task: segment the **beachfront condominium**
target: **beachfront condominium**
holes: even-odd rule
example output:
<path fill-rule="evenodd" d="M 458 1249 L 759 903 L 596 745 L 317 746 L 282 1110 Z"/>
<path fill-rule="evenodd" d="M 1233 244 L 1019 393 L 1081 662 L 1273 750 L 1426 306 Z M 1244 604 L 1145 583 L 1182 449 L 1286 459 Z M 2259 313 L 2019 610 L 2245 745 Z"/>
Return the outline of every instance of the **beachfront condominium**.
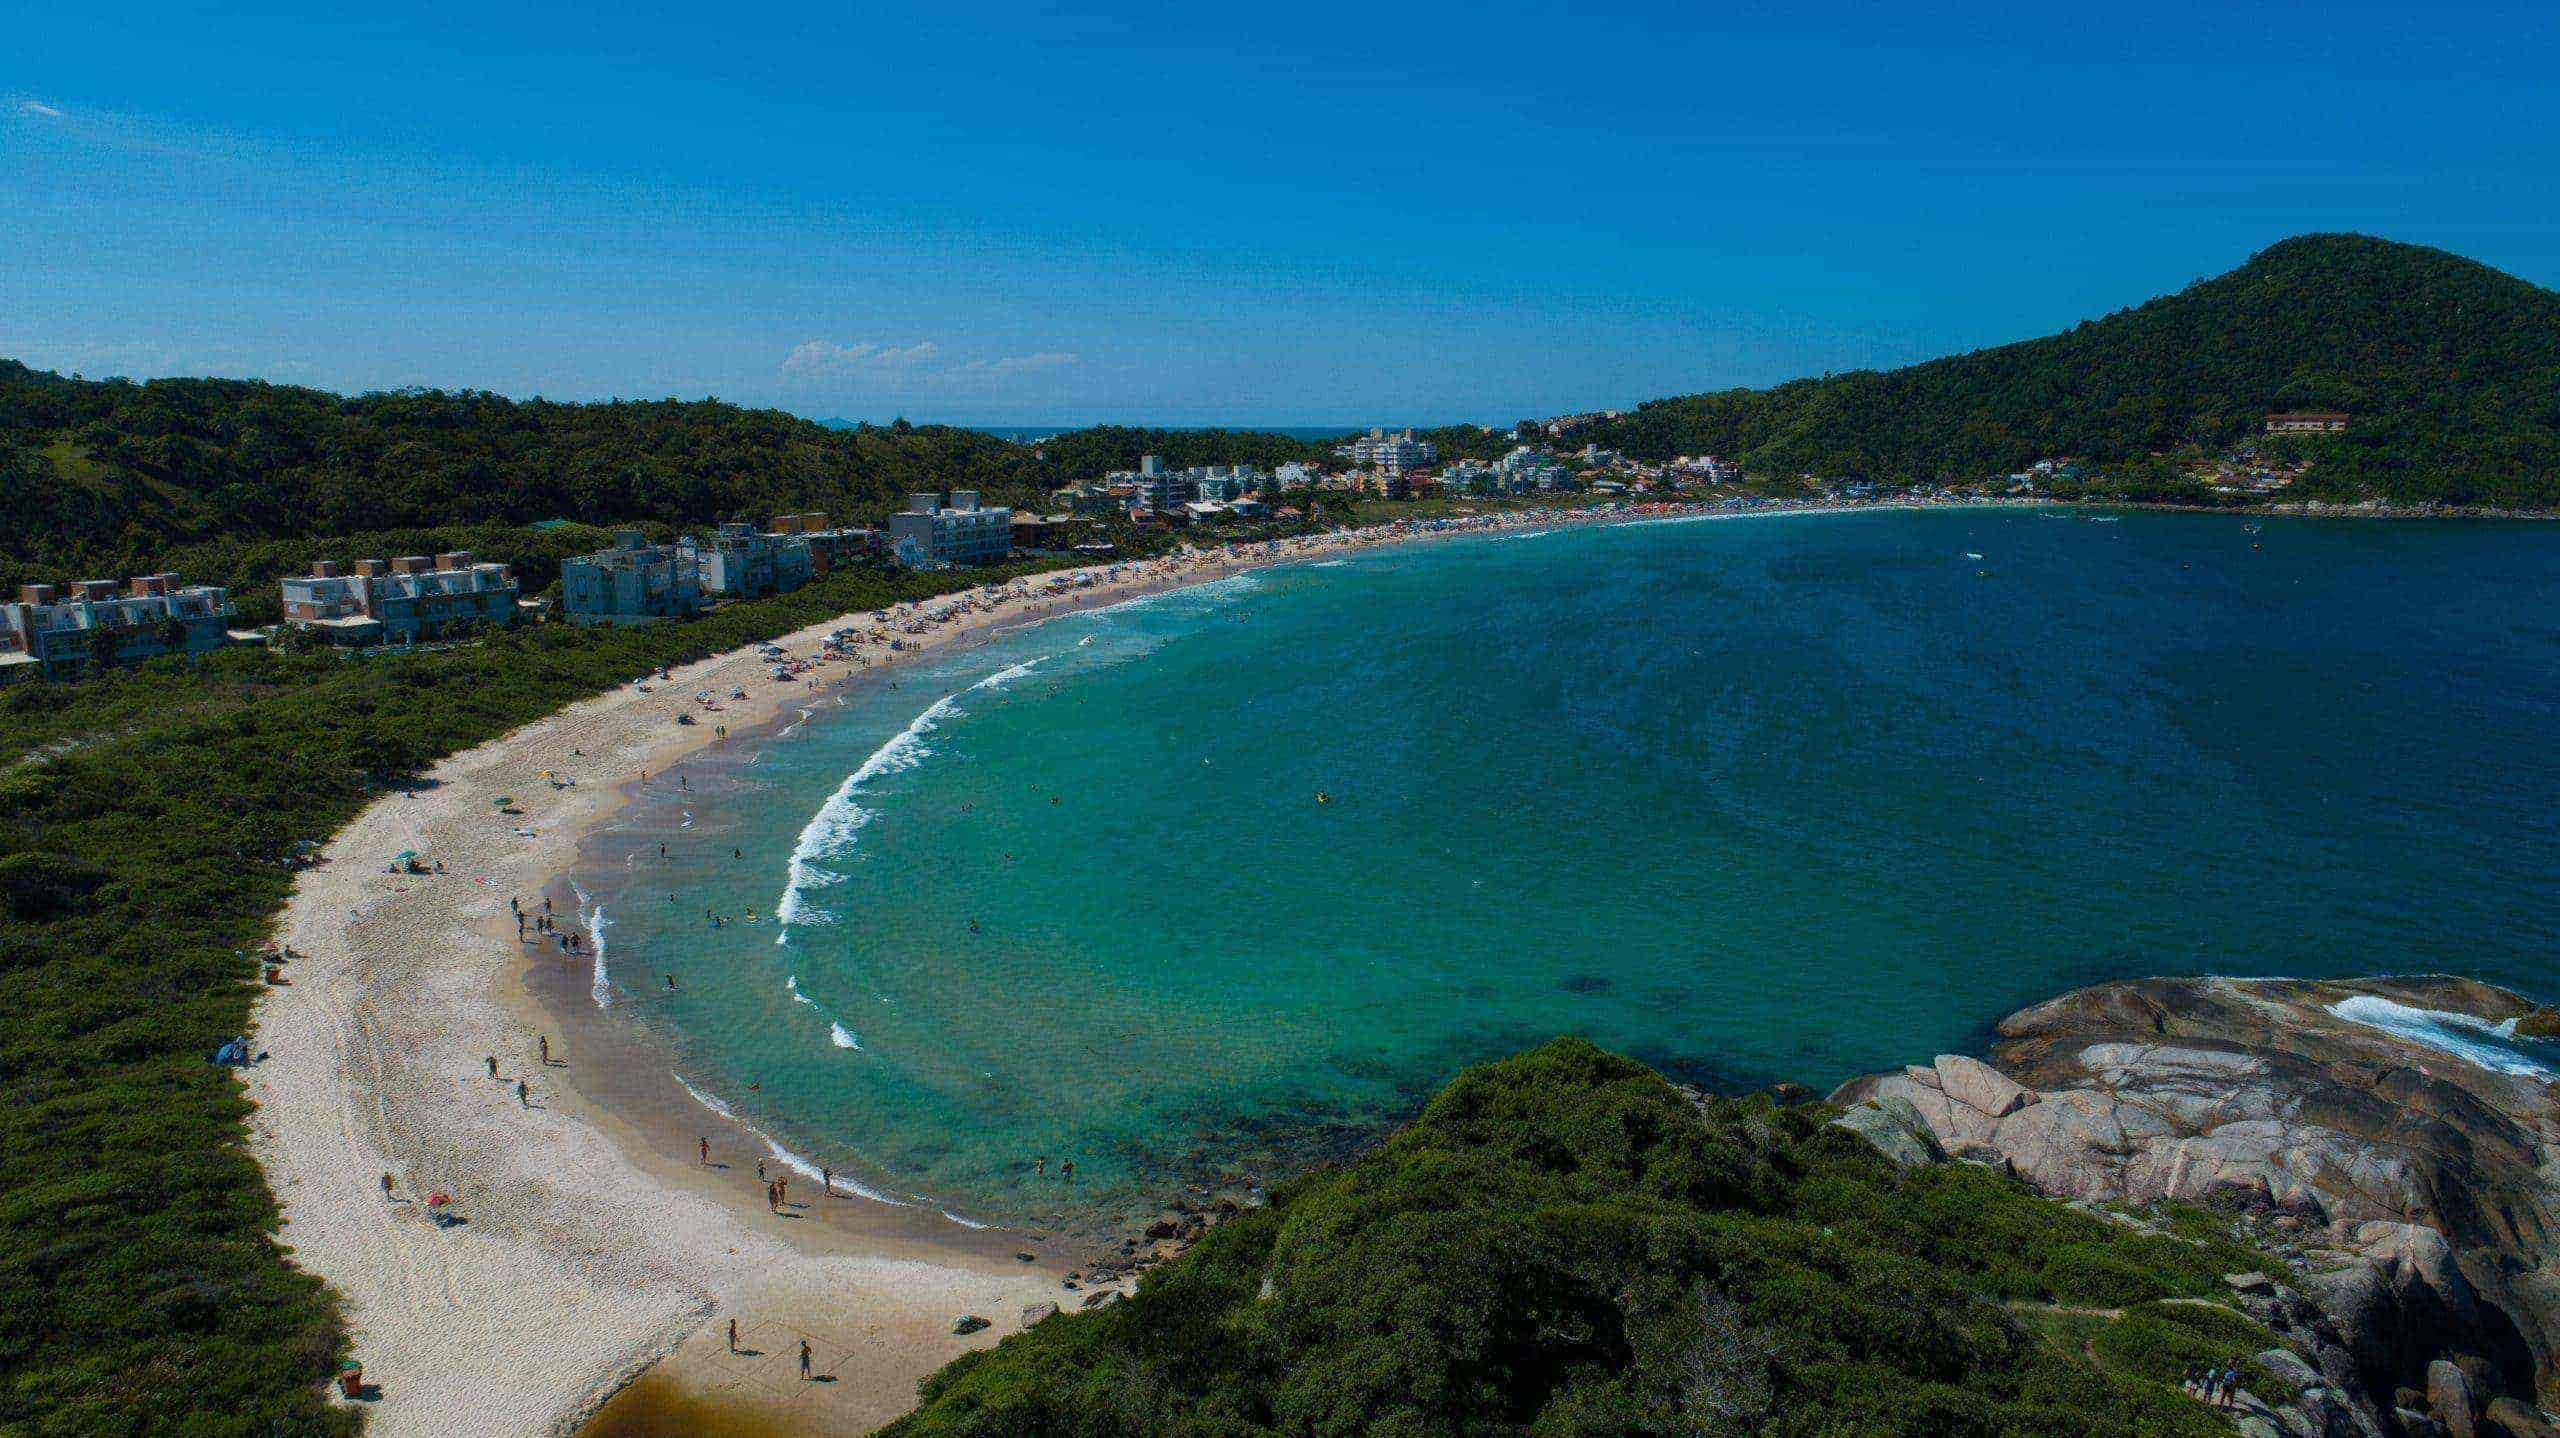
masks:
<path fill-rule="evenodd" d="M 888 525 L 893 554 L 900 565 L 921 569 L 1000 562 L 1010 555 L 1013 533 L 1011 508 L 982 506 L 977 491 L 954 491 L 946 504 L 940 492 L 911 494 L 907 509 L 891 516 Z"/>
<path fill-rule="evenodd" d="M 1389 476 L 1407 475 L 1429 468 L 1437 459 L 1436 445 L 1416 438 L 1413 430 L 1408 428 L 1393 434 L 1374 428 L 1368 434 L 1338 446 L 1335 453 L 1356 468 L 1370 469 Z"/>
<path fill-rule="evenodd" d="M 797 533 L 759 533 L 750 523 L 721 523 L 713 534 L 684 540 L 682 547 L 694 557 L 702 593 L 732 599 L 753 598 L 793 590 L 814 578 L 815 566 L 810 540 Z"/>
<path fill-rule="evenodd" d="M 776 515 L 770 533 L 794 538 L 808 546 L 812 577 L 823 577 L 836 567 L 881 553 L 887 541 L 880 530 L 865 527 L 830 526 L 825 512 L 810 512 Z"/>
<path fill-rule="evenodd" d="M 237 612 L 224 587 L 183 584 L 175 574 L 163 573 L 134 578 L 121 585 L 112 580 L 83 580 L 64 591 L 43 584 L 25 585 L 15 603 L 0 603 L 0 682 L 33 675 L 63 676 L 99 663 L 131 663 L 171 653 L 201 654 L 230 642 L 230 622 Z"/>
<path fill-rule="evenodd" d="M 632 624 L 693 615 L 701 605 L 699 569 L 691 552 L 670 544 L 649 544 L 638 529 L 620 531 L 612 548 L 564 562 L 561 573 L 562 613 L 573 622 L 584 624 Z"/>
<path fill-rule="evenodd" d="M 475 629 L 508 627 L 519 614 L 520 586 L 508 565 L 478 562 L 470 552 L 448 552 L 439 555 L 357 560 L 348 574 L 334 561 L 315 562 L 312 574 L 280 581 L 284 622 L 342 645 L 401 644 L 432 640 Z"/>

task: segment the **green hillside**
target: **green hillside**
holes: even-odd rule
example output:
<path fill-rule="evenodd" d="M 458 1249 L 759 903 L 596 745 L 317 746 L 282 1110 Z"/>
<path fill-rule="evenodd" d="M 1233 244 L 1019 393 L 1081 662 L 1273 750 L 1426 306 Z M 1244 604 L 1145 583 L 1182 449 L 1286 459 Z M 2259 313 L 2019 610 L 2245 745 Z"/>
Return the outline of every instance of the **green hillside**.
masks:
<path fill-rule="evenodd" d="M 2062 455 L 2099 462 L 2121 482 L 2156 482 L 2141 461 L 2186 447 L 2213 453 L 2258 432 L 2267 411 L 2301 408 L 2343 409 L 2356 419 L 2345 437 L 2281 442 L 2315 459 L 2303 494 L 2467 503 L 2560 504 L 2560 295 L 2447 252 L 2354 235 L 2312 235 L 2278 243 L 2234 271 L 2057 335 L 1912 366 L 1656 401 L 1587 434 L 1643 457 L 1706 452 L 1742 459 L 1755 473 L 1891 480 L 1976 479 Z"/>
<path fill-rule="evenodd" d="M 1293 1183 L 1145 1280 L 1134 1299 L 1044 1321 L 993 1349 L 961 1357 L 923 1385 L 923 1405 L 883 1438 L 1103 1438 L 1107 1435 L 1610 1435 L 1860 1435 L 1864 1438 L 2229 1435 L 2229 1420 L 2178 1392 L 2179 1377 L 2209 1362 L 2244 1362 L 2273 1340 L 2227 1306 L 2176 1299 L 2220 1292 L 2219 1274 L 2266 1261 L 2222 1238 L 2141 1233 L 2039 1197 L 1992 1169 L 1958 1163 L 1901 1171 L 1814 1106 L 1782 1110 L 1765 1098 L 1695 1102 L 1638 1063 L 1560 1039 L 1530 1054 L 1462 1074 L 1409 1129 L 1355 1165 Z"/>

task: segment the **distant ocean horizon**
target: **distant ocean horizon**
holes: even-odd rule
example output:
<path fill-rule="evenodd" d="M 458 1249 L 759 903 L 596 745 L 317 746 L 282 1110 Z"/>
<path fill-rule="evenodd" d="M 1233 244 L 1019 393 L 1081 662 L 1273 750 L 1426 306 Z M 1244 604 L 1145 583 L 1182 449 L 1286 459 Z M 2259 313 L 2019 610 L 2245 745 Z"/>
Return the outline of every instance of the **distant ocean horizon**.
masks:
<path fill-rule="evenodd" d="M 1213 430 L 1273 434 L 1304 441 L 1313 441 L 1345 437 L 1366 432 L 1370 425 L 1328 425 L 1304 426 L 1238 423 L 1209 425 L 1161 425 L 1141 426 L 1175 432 L 1205 432 Z M 1016 443 L 1031 443 L 1063 433 L 1093 426 L 1078 424 L 1042 426 L 993 426 L 973 425 L 965 427 Z"/>

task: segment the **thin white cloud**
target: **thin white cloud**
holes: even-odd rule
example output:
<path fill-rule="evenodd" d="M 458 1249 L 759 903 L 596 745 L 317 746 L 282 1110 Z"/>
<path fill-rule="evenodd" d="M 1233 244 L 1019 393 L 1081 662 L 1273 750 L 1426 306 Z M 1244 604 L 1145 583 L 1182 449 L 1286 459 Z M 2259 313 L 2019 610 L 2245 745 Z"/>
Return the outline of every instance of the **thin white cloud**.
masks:
<path fill-rule="evenodd" d="M 33 99 L 21 99 L 13 106 L 14 113 L 23 118 L 44 121 L 62 119 L 63 111 L 56 107 Z"/>
<path fill-rule="evenodd" d="M 1077 363 L 1079 356 L 1069 352 L 1037 352 L 1029 354 L 969 361 L 945 372 L 943 378 L 954 380 L 981 379 L 1004 379 L 1015 375 L 1059 368 Z"/>
<path fill-rule="evenodd" d="M 939 349 L 929 340 L 905 346 L 887 345 L 871 341 L 860 341 L 847 345 L 812 339 L 794 348 L 781 364 L 785 377 L 809 381 L 836 380 L 913 370 L 932 362 Z"/>
<path fill-rule="evenodd" d="M 784 379 L 807 386 L 843 388 L 890 383 L 947 386 L 994 385 L 1018 376 L 1073 365 L 1080 357 L 1072 353 L 1048 351 L 944 363 L 937 345 L 930 339 L 902 346 L 862 340 L 847 345 L 813 338 L 794 348 L 780 364 Z"/>

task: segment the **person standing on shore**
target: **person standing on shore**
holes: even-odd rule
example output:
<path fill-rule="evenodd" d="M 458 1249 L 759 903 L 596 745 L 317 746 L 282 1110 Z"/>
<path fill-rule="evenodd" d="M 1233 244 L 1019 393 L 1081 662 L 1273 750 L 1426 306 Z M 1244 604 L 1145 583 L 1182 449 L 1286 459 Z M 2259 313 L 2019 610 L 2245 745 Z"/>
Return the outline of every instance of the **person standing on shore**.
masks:
<path fill-rule="evenodd" d="M 381 1175 L 380 1183 L 382 1192 L 386 1201 L 391 1201 L 393 1193 L 393 1176 L 387 1171 Z"/>
<path fill-rule="evenodd" d="M 728 1320 L 727 1329 L 727 1343 L 729 1352 L 735 1354 L 738 1350 L 738 1339 L 737 1320 L 733 1317 Z"/>
<path fill-rule="evenodd" d="M 529 1085 L 521 1079 L 516 1083 L 516 1092 L 521 1107 L 529 1108 Z"/>
<path fill-rule="evenodd" d="M 698 1138 L 698 1143 L 701 1165 L 709 1167 L 708 1145 L 707 1136 Z"/>
<path fill-rule="evenodd" d="M 805 1381 L 811 1377 L 811 1348 L 807 1338 L 801 1338 L 799 1345 L 799 1366 L 801 1377 Z"/>
<path fill-rule="evenodd" d="M 488 1055 L 485 1060 L 489 1077 L 495 1080 L 498 1076 L 497 1060 L 493 1055 Z"/>
<path fill-rule="evenodd" d="M 787 1176 L 777 1176 L 775 1183 L 775 1191 L 777 1208 L 787 1202 Z"/>
<path fill-rule="evenodd" d="M 831 1169 L 822 1165 L 822 1196 L 832 1196 L 831 1175 Z"/>
<path fill-rule="evenodd" d="M 550 1060 L 547 1034 L 539 1036 L 539 1050 L 541 1062 L 547 1066 Z"/>

